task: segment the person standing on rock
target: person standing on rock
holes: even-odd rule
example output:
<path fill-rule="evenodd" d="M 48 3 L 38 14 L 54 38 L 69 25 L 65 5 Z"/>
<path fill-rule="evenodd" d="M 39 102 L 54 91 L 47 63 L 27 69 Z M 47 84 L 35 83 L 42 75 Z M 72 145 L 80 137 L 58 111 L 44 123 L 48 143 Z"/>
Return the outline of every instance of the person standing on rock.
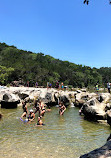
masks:
<path fill-rule="evenodd" d="M 99 86 L 97 82 L 96 87 L 96 92 L 98 95 L 99 90 Z"/>
<path fill-rule="evenodd" d="M 38 86 L 38 82 L 36 82 L 35 85 L 36 89 Z"/>
<path fill-rule="evenodd" d="M 61 86 L 61 90 L 64 90 L 64 85 L 62 81 Z"/>
<path fill-rule="evenodd" d="M 107 85 L 108 92 L 110 93 L 110 87 L 111 83 L 108 82 Z"/>
<path fill-rule="evenodd" d="M 59 81 L 56 81 L 56 83 L 55 88 L 59 90 Z"/>

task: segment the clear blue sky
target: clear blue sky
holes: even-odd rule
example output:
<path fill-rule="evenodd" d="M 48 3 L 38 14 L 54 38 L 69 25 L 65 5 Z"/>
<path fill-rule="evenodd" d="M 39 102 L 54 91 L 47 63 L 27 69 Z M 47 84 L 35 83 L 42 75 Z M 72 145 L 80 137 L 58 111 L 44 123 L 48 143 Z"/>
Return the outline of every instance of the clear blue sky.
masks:
<path fill-rule="evenodd" d="M 90 2 L 88 6 L 83 4 L 83 0 L 1 0 L 0 5 L 0 42 L 4 42 L 10 45 L 15 45 L 19 49 L 31 51 L 36 53 L 41 52 L 52 56 L 56 58 L 62 60 L 66 60 L 78 64 L 80 64 L 98 68 L 103 66 L 111 67 L 111 5 L 109 5 L 109 0 L 89 0 Z"/>

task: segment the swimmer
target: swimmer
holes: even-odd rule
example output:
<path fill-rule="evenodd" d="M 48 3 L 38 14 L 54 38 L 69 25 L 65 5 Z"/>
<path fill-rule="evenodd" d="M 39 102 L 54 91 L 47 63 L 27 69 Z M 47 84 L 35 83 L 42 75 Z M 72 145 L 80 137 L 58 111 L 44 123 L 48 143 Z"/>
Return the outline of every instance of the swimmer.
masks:
<path fill-rule="evenodd" d="M 35 110 L 34 114 L 38 112 L 36 111 L 39 111 L 39 105 L 37 100 L 35 100 L 34 106 Z"/>
<path fill-rule="evenodd" d="M 44 125 L 42 119 L 41 121 L 41 117 L 38 117 L 37 126 L 43 126 Z"/>
<path fill-rule="evenodd" d="M 38 105 L 39 103 L 39 116 L 44 116 L 46 110 L 45 107 L 46 106 L 40 99 Z"/>
<path fill-rule="evenodd" d="M 21 117 L 21 118 L 26 117 L 26 116 L 28 113 L 28 111 L 27 106 L 25 101 L 22 102 L 23 113 Z"/>
<path fill-rule="evenodd" d="M 31 108 L 30 113 L 28 117 L 28 121 L 32 122 L 35 118 L 35 115 L 32 109 Z"/>
<path fill-rule="evenodd" d="M 62 115 L 63 115 L 66 109 L 65 104 L 64 106 L 63 102 L 60 102 L 59 107 L 59 114 Z"/>
<path fill-rule="evenodd" d="M 50 112 L 51 110 L 50 106 L 48 105 L 46 109 L 46 112 Z"/>

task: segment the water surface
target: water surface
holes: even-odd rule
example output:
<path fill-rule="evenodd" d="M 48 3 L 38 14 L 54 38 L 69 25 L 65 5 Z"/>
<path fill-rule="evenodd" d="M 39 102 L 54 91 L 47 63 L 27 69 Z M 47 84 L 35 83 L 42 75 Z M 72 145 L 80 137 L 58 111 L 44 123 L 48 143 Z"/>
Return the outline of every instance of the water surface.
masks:
<path fill-rule="evenodd" d="M 105 144 L 107 137 L 109 136 L 110 130 L 109 126 L 107 126 L 96 123 L 89 122 L 83 119 L 78 113 L 78 109 L 76 108 L 69 108 L 65 111 L 64 116 L 59 116 L 58 112 L 58 108 L 54 107 L 53 107 L 51 112 L 46 112 L 43 121 L 46 125 L 41 127 L 36 127 L 35 125 L 37 121 L 37 114 L 35 121 L 30 124 L 25 124 L 21 121 L 19 119 L 22 113 L 22 109 L 23 108 L 19 107 L 16 109 L 0 109 L 0 111 L 3 115 L 3 119 L 0 122 L 0 158 L 30 158 L 28 157 L 35 158 L 70 158 L 78 158 L 79 156 L 88 152 Z"/>

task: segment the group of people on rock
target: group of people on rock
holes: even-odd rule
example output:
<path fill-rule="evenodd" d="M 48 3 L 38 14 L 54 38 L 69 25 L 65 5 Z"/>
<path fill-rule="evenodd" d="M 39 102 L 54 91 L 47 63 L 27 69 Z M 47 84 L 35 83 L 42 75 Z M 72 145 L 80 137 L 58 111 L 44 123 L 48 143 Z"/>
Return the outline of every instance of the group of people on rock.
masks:
<path fill-rule="evenodd" d="M 64 86 L 63 82 L 61 83 L 58 81 L 56 81 L 55 88 L 59 90 L 59 89 L 64 90 L 65 87 Z M 50 88 L 52 88 L 52 84 L 49 82 L 47 82 L 47 89 Z"/>
<path fill-rule="evenodd" d="M 26 118 L 24 122 L 31 122 L 35 119 L 35 115 L 38 111 L 38 117 L 37 124 L 35 125 L 40 126 L 44 125 L 44 124 L 41 118 L 43 117 L 46 111 L 51 111 L 50 106 L 49 106 L 47 110 L 46 108 L 46 104 L 45 104 L 40 100 L 42 99 L 37 99 L 39 100 L 35 100 L 34 104 L 33 109 L 30 109 L 28 113 L 27 102 L 25 101 L 22 102 L 23 114 L 21 115 L 21 119 L 25 118 L 24 117 Z M 65 104 L 64 106 L 63 102 L 59 102 L 59 115 L 63 115 L 66 109 Z"/>
<path fill-rule="evenodd" d="M 107 82 L 107 87 L 108 93 L 110 93 L 111 83 L 109 82 Z M 97 83 L 95 87 L 96 88 L 96 92 L 98 95 L 99 89 L 99 84 Z"/>

